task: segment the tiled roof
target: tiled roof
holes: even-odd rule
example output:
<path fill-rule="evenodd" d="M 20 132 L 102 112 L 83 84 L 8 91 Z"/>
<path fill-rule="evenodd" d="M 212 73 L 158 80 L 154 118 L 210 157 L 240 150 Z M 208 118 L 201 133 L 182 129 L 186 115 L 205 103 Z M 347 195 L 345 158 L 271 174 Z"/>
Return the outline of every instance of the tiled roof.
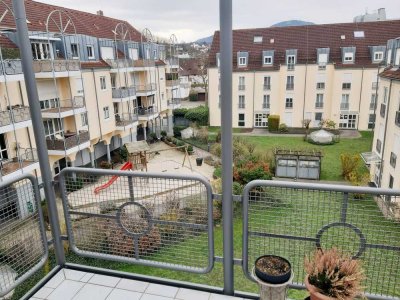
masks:
<path fill-rule="evenodd" d="M 199 60 L 195 58 L 191 58 L 187 59 L 181 59 L 179 60 L 181 69 L 180 74 L 181 76 L 200 75 L 201 73 L 198 66 L 199 64 Z"/>
<path fill-rule="evenodd" d="M 81 64 L 81 68 L 84 69 L 88 69 L 105 68 L 110 68 L 110 66 L 103 60 L 99 60 L 101 61 L 82 62 Z"/>
<path fill-rule="evenodd" d="M 275 50 L 274 57 L 274 66 L 271 68 L 278 69 L 280 64 L 285 64 L 286 50 L 293 49 L 297 49 L 297 63 L 301 64 L 310 63 L 316 63 L 317 59 L 317 48 L 330 48 L 329 63 L 335 63 L 337 67 L 376 67 L 376 64 L 372 64 L 369 46 L 385 46 L 389 39 L 400 37 L 400 20 L 393 20 L 389 21 L 370 22 L 360 23 L 350 23 L 280 27 L 234 30 L 233 33 L 233 62 L 234 70 L 237 70 L 237 52 L 242 51 L 249 51 L 249 60 L 247 68 L 239 68 L 242 70 L 260 70 L 265 69 L 262 65 L 262 51 L 271 50 Z M 355 64 L 342 64 L 341 51 L 341 47 L 356 47 Z M 214 36 L 209 58 L 209 62 L 210 66 L 216 66 L 216 55 L 219 51 L 220 32 L 216 31 Z M 364 38 L 358 38 L 354 37 L 354 31 L 364 31 Z M 254 43 L 254 36 L 263 36 L 263 43 Z M 340 38 L 344 35 L 345 39 Z"/>
<path fill-rule="evenodd" d="M 0 34 L 0 47 L 5 48 L 9 48 L 16 49 L 18 48 L 15 43 L 10 40 L 7 36 Z"/>
<path fill-rule="evenodd" d="M 160 60 L 156 60 L 155 63 L 156 66 L 165 66 L 166 64 L 164 61 Z"/>
<path fill-rule="evenodd" d="M 51 5 L 30 0 L 25 0 L 26 12 L 28 21 L 28 29 L 31 31 L 37 31 L 46 32 L 46 25 L 48 16 L 54 11 L 59 10 L 65 12 L 64 16 L 62 19 L 64 26 L 67 24 L 68 15 L 72 20 L 75 28 L 74 30 L 73 26 L 68 26 L 66 31 L 71 34 L 75 33 L 75 29 L 77 34 L 84 34 L 101 38 L 114 39 L 114 31 L 117 24 L 121 23 L 125 24 L 128 29 L 131 41 L 141 42 L 141 33 L 128 23 L 129 22 L 108 17 L 67 8 Z M 11 13 L 7 13 L 2 21 L 2 27 L 6 27 L 15 29 L 15 22 Z M 50 21 L 49 26 L 51 32 L 59 32 L 59 29 L 56 27 L 54 22 Z M 12 7 L 11 0 L 3 0 L 6 4 Z M 54 18 L 59 22 L 59 16 L 53 13 Z"/>
<path fill-rule="evenodd" d="M 399 80 L 400 82 L 400 68 L 398 67 L 396 68 L 390 68 L 386 69 L 378 75 L 381 77 L 394 80 Z"/>

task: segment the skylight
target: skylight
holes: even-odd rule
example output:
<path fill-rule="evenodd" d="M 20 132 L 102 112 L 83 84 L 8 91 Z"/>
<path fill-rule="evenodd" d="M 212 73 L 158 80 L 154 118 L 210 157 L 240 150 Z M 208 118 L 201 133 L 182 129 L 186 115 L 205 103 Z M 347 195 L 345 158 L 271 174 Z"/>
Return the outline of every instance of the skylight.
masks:
<path fill-rule="evenodd" d="M 254 36 L 254 43 L 262 43 L 263 39 L 263 37 L 261 36 Z"/>
<path fill-rule="evenodd" d="M 364 31 L 354 31 L 354 37 L 357 38 L 364 38 L 365 36 Z"/>

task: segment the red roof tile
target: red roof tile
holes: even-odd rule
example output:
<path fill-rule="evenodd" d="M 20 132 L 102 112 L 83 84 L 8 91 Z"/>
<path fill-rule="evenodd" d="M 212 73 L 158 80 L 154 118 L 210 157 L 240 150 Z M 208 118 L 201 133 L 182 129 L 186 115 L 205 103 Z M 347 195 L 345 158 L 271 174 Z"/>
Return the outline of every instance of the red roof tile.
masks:
<path fill-rule="evenodd" d="M 336 64 L 336 67 L 376 67 L 376 65 L 372 64 L 369 46 L 385 46 L 388 40 L 399 37 L 400 35 L 400 20 L 393 20 L 389 21 L 370 22 L 360 23 L 350 23 L 280 27 L 233 30 L 233 62 L 234 70 L 237 70 L 237 57 L 236 53 L 240 51 L 249 51 L 249 57 L 248 67 L 242 70 L 262 70 L 262 51 L 269 50 L 275 50 L 274 59 L 275 68 L 281 64 L 285 64 L 286 49 L 297 49 L 297 63 L 301 64 L 310 63 L 315 63 L 317 59 L 317 48 L 330 48 L 329 62 Z M 355 64 L 342 64 L 341 51 L 341 47 L 352 47 L 356 47 Z M 216 55 L 219 51 L 220 32 L 216 31 L 214 36 L 209 58 L 210 66 L 216 66 Z M 364 31 L 365 38 L 354 38 L 354 31 Z M 263 36 L 263 43 L 253 43 L 254 36 Z M 344 40 L 340 39 L 342 35 L 346 36 Z"/>
<path fill-rule="evenodd" d="M 84 62 L 81 63 L 81 68 L 84 69 L 88 69 L 105 68 L 110 68 L 110 66 L 103 60 L 99 60 L 101 61 Z"/>
<path fill-rule="evenodd" d="M 7 36 L 0 34 L 0 46 L 3 48 L 7 48 L 18 49 L 18 48 L 15 43 L 10 40 Z"/>
<path fill-rule="evenodd" d="M 398 80 L 400 81 L 400 68 L 392 69 L 394 68 L 390 68 L 386 69 L 378 75 L 381 77 L 389 79 Z"/>
<path fill-rule="evenodd" d="M 201 73 L 199 70 L 199 60 L 195 58 L 191 58 L 187 59 L 181 59 L 179 60 L 181 69 L 180 75 L 184 76 L 197 75 L 201 75 Z"/>

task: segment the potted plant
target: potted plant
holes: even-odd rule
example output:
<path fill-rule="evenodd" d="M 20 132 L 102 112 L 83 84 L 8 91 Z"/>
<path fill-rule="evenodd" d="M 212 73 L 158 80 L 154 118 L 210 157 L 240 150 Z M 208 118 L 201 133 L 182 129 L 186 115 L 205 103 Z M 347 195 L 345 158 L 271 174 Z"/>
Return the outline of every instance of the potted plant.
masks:
<path fill-rule="evenodd" d="M 306 287 L 310 293 L 310 300 L 350 300 L 359 295 L 363 292 L 363 287 L 361 286 L 361 282 L 365 277 L 359 261 L 350 257 L 342 253 L 335 248 L 327 250 L 317 249 L 310 257 L 306 257 L 305 262 L 305 270 L 307 274 L 305 280 Z"/>
<path fill-rule="evenodd" d="M 263 255 L 256 259 L 254 269 L 254 278 L 259 285 L 260 289 L 260 300 L 285 300 L 287 295 L 287 288 L 293 277 L 291 265 L 288 260 L 282 257 L 274 255 Z"/>
<path fill-rule="evenodd" d="M 160 135 L 161 133 L 161 140 L 163 140 L 164 141 L 167 136 L 167 132 L 165 131 L 161 131 Z"/>
<path fill-rule="evenodd" d="M 153 132 L 151 133 L 150 134 L 150 141 L 153 142 L 153 143 L 158 141 L 157 134 Z"/>
<path fill-rule="evenodd" d="M 196 165 L 198 166 L 202 166 L 203 161 L 203 157 L 197 157 L 196 160 Z"/>
<path fill-rule="evenodd" d="M 187 150 L 188 154 L 191 155 L 193 154 L 194 150 L 193 151 L 193 146 L 192 145 L 188 145 Z"/>

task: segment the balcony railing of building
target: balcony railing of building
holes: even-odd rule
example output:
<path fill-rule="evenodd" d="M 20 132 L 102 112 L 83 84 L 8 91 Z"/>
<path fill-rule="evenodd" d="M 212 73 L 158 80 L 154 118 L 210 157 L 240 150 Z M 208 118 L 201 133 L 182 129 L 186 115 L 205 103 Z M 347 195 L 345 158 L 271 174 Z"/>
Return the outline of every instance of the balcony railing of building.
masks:
<path fill-rule="evenodd" d="M 386 104 L 382 103 L 381 102 L 380 111 L 380 116 L 383 118 L 385 118 L 386 112 Z"/>
<path fill-rule="evenodd" d="M 65 60 L 58 59 L 54 60 L 34 60 L 33 63 L 33 68 L 35 73 L 48 72 L 52 72 L 54 66 L 54 72 L 78 71 L 80 70 L 80 62 L 77 60 Z"/>
<path fill-rule="evenodd" d="M 31 119 L 29 108 L 21 105 L 14 105 L 3 111 L 0 111 L 0 127 L 9 125 L 13 123 L 17 123 L 27 121 Z"/>
<path fill-rule="evenodd" d="M 340 109 L 343 110 L 349 110 L 349 103 L 340 103 Z"/>
<path fill-rule="evenodd" d="M 79 133 L 73 132 L 66 132 L 65 131 L 64 136 L 57 136 L 57 135 L 53 138 L 47 138 L 46 141 L 48 150 L 67 150 L 72 148 L 89 141 L 90 140 L 89 133 L 88 131 L 80 131 Z"/>
<path fill-rule="evenodd" d="M 169 87 L 178 87 L 180 85 L 180 81 L 178 80 L 166 80 L 166 86 Z"/>
<path fill-rule="evenodd" d="M 324 103 L 322 102 L 316 102 L 315 104 L 315 108 L 319 109 L 317 108 L 323 108 L 324 107 Z"/>
<path fill-rule="evenodd" d="M 371 86 L 373 90 L 376 90 L 378 86 L 378 83 L 376 82 L 372 82 L 372 85 Z"/>
<path fill-rule="evenodd" d="M 154 60 L 138 59 L 139 60 L 134 60 L 133 62 L 133 66 L 136 67 L 140 68 L 149 67 L 153 67 L 155 66 L 155 62 Z"/>
<path fill-rule="evenodd" d="M 115 117 L 116 126 L 120 127 L 127 126 L 133 123 L 138 121 L 138 118 L 136 114 L 126 113 L 122 113 L 120 114 L 116 114 Z"/>
<path fill-rule="evenodd" d="M 70 250 L 83 263 L 85 258 L 91 258 L 101 265 L 103 260 L 116 261 L 128 265 L 138 265 L 190 272 L 192 277 L 201 276 L 210 272 L 218 272 L 216 266 L 224 258 L 215 255 L 213 215 L 215 208 L 212 203 L 221 196 L 214 193 L 208 180 L 198 175 L 183 175 L 74 168 L 65 168 L 59 176 L 60 190 L 65 217 L 66 231 L 64 236 L 47 237 L 36 180 L 31 175 L 19 176 L 10 182 L 0 184 L 1 196 L 10 209 L 0 209 L 0 220 L 8 225 L 0 233 L 1 249 L 5 264 L 13 271 L 4 273 L 0 278 L 0 296 L 5 295 L 45 265 L 51 245 L 57 240 L 68 240 Z M 368 299 L 396 299 L 400 278 L 397 255 L 400 250 L 399 227 L 397 222 L 400 218 L 400 191 L 396 190 L 334 185 L 257 180 L 249 183 L 235 199 L 242 203 L 240 219 L 243 227 L 235 233 L 242 237 L 241 258 L 235 258 L 249 284 L 254 280 L 251 274 L 256 258 L 267 253 L 285 257 L 291 262 L 294 275 L 290 288 L 304 289 L 304 258 L 317 248 L 335 247 L 362 261 L 366 278 L 363 283 Z M 86 265 L 74 264 L 70 257 L 58 252 L 57 256 L 65 261 L 65 267 L 88 272 L 101 272 L 108 275 L 122 277 L 122 273 L 108 269 L 96 269 Z M 104 204 L 92 190 L 117 176 L 112 188 L 101 190 L 101 199 L 107 200 Z M 124 278 L 142 279 L 141 275 L 124 273 Z M 40 288 L 40 284 L 25 296 L 30 297 Z M 16 243 L 26 246 L 16 252 Z M 179 215 L 179 221 L 172 220 L 170 215 Z M 50 209 L 49 215 L 58 213 Z M 171 281 L 160 278 L 166 284 Z M 51 271 L 48 279 L 56 273 Z M 11 209 L 19 204 L 20 209 Z M 186 283 L 189 288 L 195 284 Z M 208 290 L 213 287 L 202 286 Z"/>
<path fill-rule="evenodd" d="M 136 92 L 137 93 L 143 93 L 156 91 L 157 87 L 158 86 L 154 83 L 150 83 L 152 84 L 140 84 L 135 86 Z"/>
<path fill-rule="evenodd" d="M 19 59 L 4 59 L 0 65 L 0 74 L 3 75 L 13 75 L 22 74 L 22 67 L 21 60 Z"/>
<path fill-rule="evenodd" d="M 376 102 L 370 102 L 369 109 L 371 110 L 375 110 L 376 108 Z"/>
<path fill-rule="evenodd" d="M 57 101 L 55 107 L 46 108 L 42 109 L 42 112 L 51 112 L 56 113 L 70 110 L 85 107 L 85 103 L 84 98 L 83 96 L 76 96 L 72 99 L 68 99 L 62 100 Z"/>
<path fill-rule="evenodd" d="M 18 170 L 28 166 L 34 163 L 38 162 L 37 150 L 36 149 L 28 148 L 19 148 L 18 151 L 18 156 L 12 158 L 6 159 L 1 159 L 0 162 L 0 172 L 1 176 L 4 176 L 12 173 Z"/>
<path fill-rule="evenodd" d="M 239 84 L 238 87 L 239 92 L 240 91 L 244 91 L 246 86 L 242 84 Z"/>
<path fill-rule="evenodd" d="M 106 59 L 105 61 L 111 68 L 116 69 L 121 69 L 126 68 L 133 67 L 133 60 L 129 59 Z"/>
<path fill-rule="evenodd" d="M 134 86 L 129 86 L 131 87 L 127 87 L 113 88 L 112 91 L 112 98 L 125 98 L 131 96 L 135 96 L 136 94 L 136 90 Z"/>
<path fill-rule="evenodd" d="M 286 85 L 286 90 L 293 90 L 294 88 L 294 84 L 290 83 L 289 83 L 287 84 Z"/>
<path fill-rule="evenodd" d="M 263 103 L 262 108 L 265 109 L 270 109 L 270 103 Z"/>
<path fill-rule="evenodd" d="M 288 71 L 292 71 L 295 70 L 295 64 L 291 63 L 287 64 L 287 69 Z"/>
<path fill-rule="evenodd" d="M 399 128 L 400 126 L 400 111 L 396 111 L 395 118 L 395 123 Z"/>
<path fill-rule="evenodd" d="M 271 85 L 269 84 L 264 84 L 263 87 L 264 90 L 270 90 L 271 89 Z"/>
<path fill-rule="evenodd" d="M 173 100 L 168 100 L 167 102 L 169 107 L 170 104 L 171 105 L 177 105 L 181 104 L 181 99 L 171 99 Z"/>
<path fill-rule="evenodd" d="M 138 112 L 139 116 L 153 115 L 154 114 L 158 113 L 158 109 L 157 106 L 150 106 L 146 107 L 140 107 L 138 108 Z"/>

